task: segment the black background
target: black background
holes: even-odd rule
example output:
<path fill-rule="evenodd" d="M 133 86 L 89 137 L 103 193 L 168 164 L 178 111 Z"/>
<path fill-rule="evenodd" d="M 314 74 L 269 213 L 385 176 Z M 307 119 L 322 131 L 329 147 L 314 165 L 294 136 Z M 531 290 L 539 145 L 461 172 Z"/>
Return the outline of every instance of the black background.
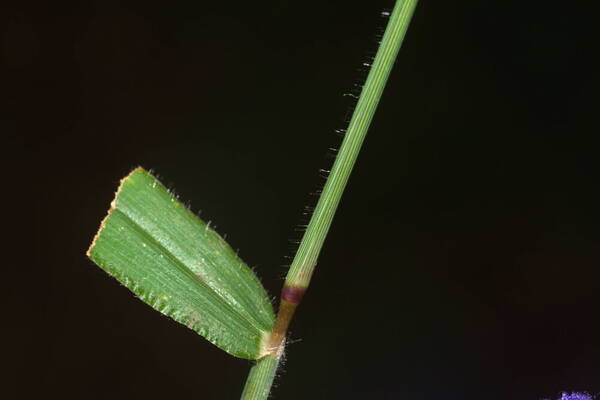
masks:
<path fill-rule="evenodd" d="M 10 371 L 9 398 L 122 399 L 237 399 L 251 363 L 228 356 L 196 334 L 153 311 L 86 259 L 84 253 L 109 205 L 120 178 L 138 164 L 152 169 L 205 219 L 210 220 L 256 271 L 273 297 L 279 292 L 303 207 L 313 201 L 309 194 L 322 183 L 317 170 L 328 167 L 327 148 L 336 146 L 352 99 L 345 95 L 363 78 L 359 68 L 376 49 L 377 34 L 386 24 L 380 13 L 393 5 L 392 0 L 350 1 L 184 1 L 156 2 L 102 0 L 5 3 L 2 12 L 2 121 L 6 236 L 11 238 L 3 270 L 5 367 Z M 328 238 L 312 284 L 291 327 L 291 344 L 273 396 L 277 399 L 536 399 L 557 397 L 562 389 L 600 393 L 600 247 L 598 102 L 597 23 L 591 2 L 421 1 Z"/>

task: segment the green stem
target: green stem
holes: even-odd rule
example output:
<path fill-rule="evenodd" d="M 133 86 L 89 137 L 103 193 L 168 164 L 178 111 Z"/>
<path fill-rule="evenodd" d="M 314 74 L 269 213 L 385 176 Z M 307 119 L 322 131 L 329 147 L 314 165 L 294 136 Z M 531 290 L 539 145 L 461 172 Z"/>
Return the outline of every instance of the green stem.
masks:
<path fill-rule="evenodd" d="M 404 38 L 418 0 L 396 0 L 396 2 L 377 53 L 353 114 L 332 169 L 287 275 L 282 292 L 281 301 L 276 323 L 267 346 L 268 355 L 257 361 L 250 371 L 242 396 L 242 400 L 262 400 L 268 397 L 278 364 L 282 354 L 288 325 L 301 298 L 309 284 L 320 252 L 349 177 L 375 112 L 395 60 Z"/>
<path fill-rule="evenodd" d="M 309 283 L 322 247 L 341 197 L 382 94 L 384 88 L 411 19 L 417 0 L 397 0 L 383 38 L 369 74 L 361 93 L 337 157 L 308 226 L 303 237 L 297 253 L 292 263 L 285 282 L 287 286 L 306 288 Z"/>
<path fill-rule="evenodd" d="M 279 361 L 279 355 L 268 355 L 258 360 L 251 370 L 246 382 L 241 398 L 243 400 L 267 399 L 273 382 Z"/>

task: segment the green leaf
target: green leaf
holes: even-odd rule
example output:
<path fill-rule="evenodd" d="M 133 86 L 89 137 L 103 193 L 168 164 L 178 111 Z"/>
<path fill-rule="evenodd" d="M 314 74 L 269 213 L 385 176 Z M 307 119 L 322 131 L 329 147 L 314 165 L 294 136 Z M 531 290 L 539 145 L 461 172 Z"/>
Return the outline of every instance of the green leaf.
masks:
<path fill-rule="evenodd" d="M 155 309 L 192 329 L 228 353 L 242 358 L 257 359 L 265 354 L 265 345 L 274 324 L 274 313 L 266 292 L 255 275 L 220 236 L 184 206 L 155 178 L 142 168 L 137 168 L 122 180 L 111 207 L 87 253 L 93 261 Z"/>

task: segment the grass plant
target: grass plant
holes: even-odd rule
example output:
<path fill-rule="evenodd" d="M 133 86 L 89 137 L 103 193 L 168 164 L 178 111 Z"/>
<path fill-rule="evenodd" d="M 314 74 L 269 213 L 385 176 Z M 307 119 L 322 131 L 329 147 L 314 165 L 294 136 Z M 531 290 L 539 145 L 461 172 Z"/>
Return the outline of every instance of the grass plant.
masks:
<path fill-rule="evenodd" d="M 365 83 L 363 87 L 333 166 L 289 270 L 281 294 L 277 316 L 266 292 L 255 275 L 218 234 L 177 200 L 156 178 L 142 168 L 137 168 L 122 180 L 109 211 L 87 253 L 93 261 L 155 309 L 192 329 L 226 352 L 238 357 L 255 360 L 242 393 L 242 399 L 267 399 L 278 367 L 285 350 L 285 340 L 288 327 L 296 309 L 308 287 L 322 247 L 335 213 L 373 117 L 416 6 L 418 0 L 397 0 Z"/>

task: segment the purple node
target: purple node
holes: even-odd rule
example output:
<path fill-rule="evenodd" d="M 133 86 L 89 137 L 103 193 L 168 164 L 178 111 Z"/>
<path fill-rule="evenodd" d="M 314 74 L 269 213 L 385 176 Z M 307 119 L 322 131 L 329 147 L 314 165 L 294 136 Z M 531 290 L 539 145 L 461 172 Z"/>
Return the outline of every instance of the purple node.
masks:
<path fill-rule="evenodd" d="M 282 293 L 282 299 L 294 304 L 299 304 L 305 292 L 306 288 L 293 287 L 289 286 L 284 286 Z"/>

